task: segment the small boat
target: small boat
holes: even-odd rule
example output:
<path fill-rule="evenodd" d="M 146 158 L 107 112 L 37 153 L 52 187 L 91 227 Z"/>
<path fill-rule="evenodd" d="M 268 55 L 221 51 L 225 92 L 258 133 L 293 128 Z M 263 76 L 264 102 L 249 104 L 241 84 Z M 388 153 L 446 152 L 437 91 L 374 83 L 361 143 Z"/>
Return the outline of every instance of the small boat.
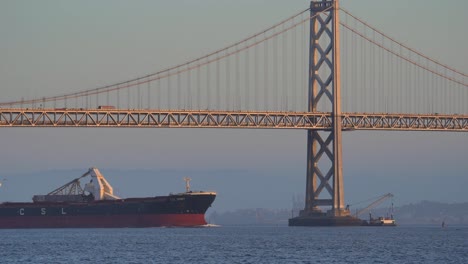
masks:
<path fill-rule="evenodd" d="M 369 214 L 369 222 L 366 224 L 369 226 L 396 226 L 396 223 L 394 218 L 393 220 L 393 216 L 389 217 L 384 217 L 372 218 L 372 216 L 373 215 Z"/>

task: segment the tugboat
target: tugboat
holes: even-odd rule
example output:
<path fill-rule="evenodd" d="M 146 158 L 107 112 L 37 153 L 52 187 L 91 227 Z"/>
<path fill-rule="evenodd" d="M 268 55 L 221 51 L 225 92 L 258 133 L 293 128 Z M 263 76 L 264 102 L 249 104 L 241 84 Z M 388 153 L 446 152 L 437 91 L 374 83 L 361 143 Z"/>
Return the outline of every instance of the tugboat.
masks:
<path fill-rule="evenodd" d="M 373 215 L 369 214 L 369 222 L 366 224 L 363 225 L 372 226 L 396 226 L 396 223 L 394 218 L 393 220 L 393 215 L 390 217 L 384 217 L 372 218 L 372 216 Z"/>
<path fill-rule="evenodd" d="M 205 213 L 215 199 L 216 192 L 191 191 L 189 183 L 190 179 L 185 177 L 186 191 L 182 193 L 172 194 L 161 196 L 137 198 L 121 198 L 115 195 L 111 186 L 97 168 L 90 168 L 86 173 L 46 195 L 35 195 L 32 202 L 5 202 L 0 204 L 0 228 L 106 228 L 174 226 L 186 227 L 206 225 Z M 85 184 L 84 189 L 80 183 L 80 179 L 89 176 L 91 178 L 90 182 Z"/>

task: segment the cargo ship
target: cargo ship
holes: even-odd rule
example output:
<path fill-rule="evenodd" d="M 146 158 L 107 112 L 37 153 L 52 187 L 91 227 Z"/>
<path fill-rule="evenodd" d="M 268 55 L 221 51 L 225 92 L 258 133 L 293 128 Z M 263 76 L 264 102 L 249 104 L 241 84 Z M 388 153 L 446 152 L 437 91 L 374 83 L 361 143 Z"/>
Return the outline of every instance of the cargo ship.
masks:
<path fill-rule="evenodd" d="M 86 173 L 53 191 L 46 195 L 35 195 L 32 202 L 5 202 L 0 204 L 0 228 L 114 228 L 137 227 L 192 227 L 206 225 L 205 213 L 216 197 L 216 192 L 190 191 L 190 179 L 186 177 L 186 191 L 182 193 L 172 194 L 161 196 L 137 198 L 120 198 L 113 193 L 113 189 L 97 168 L 90 168 Z M 92 179 L 82 187 L 80 180 L 88 176 Z"/>

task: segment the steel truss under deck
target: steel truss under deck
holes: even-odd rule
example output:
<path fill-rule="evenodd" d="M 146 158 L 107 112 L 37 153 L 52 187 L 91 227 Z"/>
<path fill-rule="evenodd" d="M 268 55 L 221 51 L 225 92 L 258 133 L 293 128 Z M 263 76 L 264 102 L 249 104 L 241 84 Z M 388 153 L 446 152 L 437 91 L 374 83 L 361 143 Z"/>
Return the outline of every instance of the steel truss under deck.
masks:
<path fill-rule="evenodd" d="M 158 128 L 240 128 L 263 129 L 291 129 L 328 130 L 332 129 L 332 114 L 324 112 L 239 112 L 217 111 L 191 111 L 173 110 L 169 111 L 159 110 L 129 110 L 69 109 L 65 110 L 49 109 L 0 109 L 0 127 L 125 127 Z M 349 113 L 342 113 L 341 118 L 342 130 L 387 130 L 420 131 L 461 131 L 468 132 L 468 115 L 428 115 Z"/>

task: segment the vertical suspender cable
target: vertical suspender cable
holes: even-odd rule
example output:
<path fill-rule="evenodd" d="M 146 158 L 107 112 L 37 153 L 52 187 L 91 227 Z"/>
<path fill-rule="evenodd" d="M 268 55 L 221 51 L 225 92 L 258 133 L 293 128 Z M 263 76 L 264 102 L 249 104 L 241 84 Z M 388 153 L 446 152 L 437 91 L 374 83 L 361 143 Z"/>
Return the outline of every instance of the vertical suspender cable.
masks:
<path fill-rule="evenodd" d="M 187 101 L 187 105 L 188 109 L 193 110 L 192 106 L 192 87 L 190 65 L 187 65 L 187 94 L 188 92 Z"/>
<path fill-rule="evenodd" d="M 201 81 L 200 66 L 201 68 L 199 61 L 196 68 L 197 79 L 196 77 L 196 100 L 197 106 L 196 106 L 199 111 L 202 108 L 201 103 Z"/>
<path fill-rule="evenodd" d="M 151 109 L 150 105 L 151 99 L 151 81 L 150 83 L 149 79 L 148 77 L 147 86 L 147 109 Z"/>
<path fill-rule="evenodd" d="M 226 89 L 225 98 L 226 106 L 227 110 L 232 110 L 230 107 L 230 70 L 230 59 L 228 55 L 225 60 L 226 60 L 226 81 Z M 225 52 L 228 53 L 228 51 Z"/>
<path fill-rule="evenodd" d="M 216 75 L 215 73 L 216 81 L 216 85 L 215 89 L 216 95 L 216 107 L 219 111 L 221 109 L 220 98 L 220 73 L 220 62 L 217 54 L 216 67 Z"/>
<path fill-rule="evenodd" d="M 294 111 L 298 111 L 297 106 L 297 54 L 297 26 L 295 26 L 292 32 L 292 42 L 291 44 L 293 48 L 292 55 L 292 77 L 291 81 L 292 81 L 291 85 L 292 89 L 292 105 L 291 109 Z M 295 24 L 295 20 L 293 18 L 292 23 Z"/>
<path fill-rule="evenodd" d="M 182 109 L 186 107 L 183 107 L 184 102 L 183 102 L 181 94 L 181 71 L 179 67 L 177 70 L 177 94 L 175 102 L 176 102 L 176 109 Z"/>
<path fill-rule="evenodd" d="M 282 33 L 282 46 L 281 53 L 282 53 L 281 57 L 282 69 L 281 68 L 282 74 L 282 87 L 280 88 L 282 91 L 281 109 L 283 111 L 287 111 L 288 109 L 287 86 L 287 76 L 286 71 L 287 59 L 287 55 L 286 48 L 287 44 L 286 40 L 287 36 L 287 31 Z M 284 23 L 282 27 L 284 31 L 285 26 Z"/>
<path fill-rule="evenodd" d="M 239 107 L 240 99 L 240 74 L 239 51 L 237 46 L 236 45 L 235 60 L 235 89 L 234 106 L 234 110 L 240 110 L 240 105 Z"/>
<path fill-rule="evenodd" d="M 208 110 L 212 109 L 211 102 L 211 88 L 210 81 L 211 83 L 210 68 L 209 60 L 207 57 L 206 64 L 206 82 L 207 98 L 206 106 Z"/>
<path fill-rule="evenodd" d="M 171 95 L 172 91 L 171 86 L 171 80 L 170 82 L 171 75 L 170 71 L 168 71 L 167 76 L 167 109 L 172 109 L 172 103 L 171 99 L 172 101 Z"/>
<path fill-rule="evenodd" d="M 260 89 L 258 77 L 259 72 L 258 69 L 258 49 L 259 49 L 258 45 L 255 45 L 254 50 L 254 102 L 252 110 L 260 110 L 258 109 L 259 105 L 259 91 Z M 254 42 L 257 42 L 255 37 Z"/>
<path fill-rule="evenodd" d="M 265 40 L 264 43 L 264 110 L 266 111 L 270 110 L 268 103 L 269 100 L 268 95 L 269 97 L 268 91 L 269 87 L 268 86 L 269 82 L 268 84 L 268 54 L 269 56 L 268 47 L 268 40 Z"/>
<path fill-rule="evenodd" d="M 245 77 L 244 75 L 245 81 L 245 85 L 244 89 L 245 93 L 244 92 L 245 100 L 245 109 L 243 110 L 248 110 L 251 108 L 249 107 L 250 103 L 249 96 L 250 98 L 249 79 L 249 66 L 250 62 L 249 55 L 249 49 L 246 49 L 245 52 L 245 61 L 244 59 L 245 67 Z M 247 43 L 246 44 L 247 46 Z"/>

